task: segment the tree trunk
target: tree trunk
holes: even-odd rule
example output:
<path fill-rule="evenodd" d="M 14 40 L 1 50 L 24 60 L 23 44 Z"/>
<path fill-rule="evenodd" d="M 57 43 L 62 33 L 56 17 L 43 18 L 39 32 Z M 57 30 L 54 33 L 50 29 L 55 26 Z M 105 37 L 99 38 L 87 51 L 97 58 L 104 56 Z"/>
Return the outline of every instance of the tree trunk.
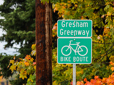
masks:
<path fill-rule="evenodd" d="M 50 3 L 48 3 L 43 4 L 39 1 L 41 0 L 36 0 L 36 22 L 35 20 L 36 26 L 36 85 L 52 85 L 52 12 L 51 14 L 52 8 Z"/>

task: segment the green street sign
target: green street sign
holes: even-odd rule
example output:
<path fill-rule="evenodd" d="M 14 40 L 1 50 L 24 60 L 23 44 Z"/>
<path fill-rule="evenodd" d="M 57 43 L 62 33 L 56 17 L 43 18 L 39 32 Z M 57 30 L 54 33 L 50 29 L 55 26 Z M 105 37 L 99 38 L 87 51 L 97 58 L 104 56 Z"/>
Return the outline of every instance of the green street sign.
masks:
<path fill-rule="evenodd" d="M 90 38 L 58 38 L 57 43 L 57 55 L 58 59 L 57 57 L 57 62 L 60 64 L 90 64 L 92 61 L 92 39 Z"/>
<path fill-rule="evenodd" d="M 92 35 L 92 21 L 90 20 L 58 20 L 57 23 L 57 36 L 60 37 L 91 37 Z"/>

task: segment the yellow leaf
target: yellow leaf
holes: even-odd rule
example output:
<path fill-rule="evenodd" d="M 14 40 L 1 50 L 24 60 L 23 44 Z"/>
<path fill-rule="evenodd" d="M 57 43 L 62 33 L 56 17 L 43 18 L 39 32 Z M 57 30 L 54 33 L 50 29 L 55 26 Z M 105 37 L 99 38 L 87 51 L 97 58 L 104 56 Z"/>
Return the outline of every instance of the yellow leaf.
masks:
<path fill-rule="evenodd" d="M 35 57 L 36 53 L 36 49 L 34 50 L 32 50 L 31 55 L 34 55 Z"/>
<path fill-rule="evenodd" d="M 95 31 L 98 32 L 98 30 Z"/>
<path fill-rule="evenodd" d="M 15 60 L 16 56 L 15 58 L 15 55 L 13 59 Z"/>
<path fill-rule="evenodd" d="M 75 4 L 75 8 L 76 7 L 79 5 Z"/>
<path fill-rule="evenodd" d="M 111 70 L 114 71 L 114 67 L 111 67 Z"/>
<path fill-rule="evenodd" d="M 56 6 L 54 9 L 54 13 L 58 10 Z"/>
<path fill-rule="evenodd" d="M 33 82 L 33 80 L 30 81 Z"/>
<path fill-rule="evenodd" d="M 111 56 L 110 59 L 114 64 L 114 56 Z"/>
<path fill-rule="evenodd" d="M 33 62 L 33 60 L 35 59 L 31 58 L 30 61 Z"/>
<path fill-rule="evenodd" d="M 54 80 L 53 85 L 57 85 L 59 84 L 55 81 Z"/>
<path fill-rule="evenodd" d="M 35 71 L 36 70 L 36 66 L 34 66 Z"/>
<path fill-rule="evenodd" d="M 10 60 L 10 63 L 13 64 L 14 64 L 14 60 Z"/>
<path fill-rule="evenodd" d="M 69 3 L 71 3 L 71 1 L 66 1 Z"/>
<path fill-rule="evenodd" d="M 32 44 L 31 49 L 32 47 L 32 50 L 36 49 L 36 44 Z"/>
<path fill-rule="evenodd" d="M 16 70 L 16 65 L 12 65 L 10 68 L 10 69 L 13 73 L 14 70 Z"/>
<path fill-rule="evenodd" d="M 29 79 L 26 81 L 30 81 L 30 77 Z"/>
<path fill-rule="evenodd" d="M 29 66 L 29 63 L 27 62 L 25 62 L 25 66 Z"/>
<path fill-rule="evenodd" d="M 22 78 L 24 80 L 26 77 L 27 79 L 27 72 L 25 71 L 23 72 L 22 72 L 18 75 L 20 75 L 19 78 Z"/>
<path fill-rule="evenodd" d="M 104 28 L 104 34 L 108 34 L 106 33 L 110 32 L 110 29 L 108 28 Z"/>
<path fill-rule="evenodd" d="M 109 12 L 107 12 L 107 16 L 111 16 L 111 13 Z"/>

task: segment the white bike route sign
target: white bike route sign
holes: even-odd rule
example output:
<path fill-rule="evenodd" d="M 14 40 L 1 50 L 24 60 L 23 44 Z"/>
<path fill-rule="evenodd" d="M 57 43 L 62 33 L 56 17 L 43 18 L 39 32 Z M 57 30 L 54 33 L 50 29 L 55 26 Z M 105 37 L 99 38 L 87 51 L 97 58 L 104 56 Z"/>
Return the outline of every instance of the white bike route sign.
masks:
<path fill-rule="evenodd" d="M 57 45 L 57 49 L 58 47 L 57 52 L 58 50 L 57 54 L 58 58 L 57 57 L 58 61 L 57 59 L 58 63 L 64 64 L 68 64 L 66 63 L 70 64 L 74 64 L 72 63 L 79 64 L 90 64 L 92 61 L 92 39 L 90 38 L 58 38 Z"/>

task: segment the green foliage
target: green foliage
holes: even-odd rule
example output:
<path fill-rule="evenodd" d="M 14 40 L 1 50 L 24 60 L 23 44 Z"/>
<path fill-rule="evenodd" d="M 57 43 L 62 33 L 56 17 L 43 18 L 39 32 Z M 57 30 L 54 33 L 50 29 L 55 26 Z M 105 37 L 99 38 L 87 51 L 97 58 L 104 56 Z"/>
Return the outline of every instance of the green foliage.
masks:
<path fill-rule="evenodd" d="M 27 84 L 25 85 L 36 85 L 36 77 L 35 72 L 32 76 L 31 74 L 27 81 Z"/>
<path fill-rule="evenodd" d="M 24 59 L 20 58 L 19 61 L 15 61 L 15 58 L 14 60 L 10 60 L 10 68 L 9 68 L 12 72 L 13 73 L 15 74 L 15 72 L 19 74 L 19 78 L 21 78 L 24 82 L 26 79 L 27 85 L 35 85 L 36 83 L 35 84 L 36 72 L 35 74 L 36 70 L 35 72 L 36 68 L 36 63 L 32 61 L 35 59 L 31 58 L 31 56 L 30 55 L 26 55 L 26 57 Z M 15 79 L 16 81 L 18 80 L 16 79 Z M 14 80 L 13 84 L 15 82 Z"/>
<path fill-rule="evenodd" d="M 24 55 L 20 55 L 22 56 L 25 55 L 31 52 L 30 46 L 31 46 L 33 42 L 34 44 L 35 38 L 35 31 L 34 33 L 35 27 L 35 9 L 34 11 L 35 7 L 35 0 L 31 1 L 32 0 L 18 0 L 14 1 L 16 0 L 8 1 L 10 0 L 5 0 L 3 4 L 1 5 L 0 6 L 0 11 L 1 11 L 0 15 L 5 18 L 4 19 L 0 19 L 0 24 L 2 27 L 2 29 L 6 31 L 6 34 L 5 34 L 1 37 L 0 38 L 1 41 L 5 40 L 8 43 L 5 46 L 5 48 L 9 47 L 13 47 L 14 42 L 15 43 L 19 44 L 20 43 L 21 45 L 19 51 L 19 52 Z M 25 44 L 24 42 L 25 40 Z"/>
<path fill-rule="evenodd" d="M 1 6 L 0 4 L 0 12 L 1 10 L 0 15 L 5 18 L 1 19 L 0 20 L 0 26 L 5 32 L 6 30 L 6 34 L 4 34 L 0 37 L 0 41 L 6 41 L 7 43 L 4 47 L 4 48 L 13 47 L 14 44 L 20 44 L 20 49 L 19 47 L 18 52 L 21 54 L 16 57 L 16 58 L 23 57 L 21 58 L 25 57 L 25 55 L 30 53 L 31 51 L 31 46 L 35 41 L 35 0 L 8 0 L 4 0 L 4 2 Z M 2 74 L 4 77 L 8 77 L 12 75 L 12 74 L 8 67 L 9 60 L 13 58 L 7 55 L 1 55 L 0 57 L 1 57 L 0 59 L 3 59 L 0 62 L 1 63 L 0 67 L 2 70 Z M 19 78 L 18 76 L 17 79 L 12 81 L 12 85 L 22 85 L 22 83 L 26 83 L 28 81 L 20 79 Z"/>
<path fill-rule="evenodd" d="M 14 80 L 10 80 L 10 84 L 13 85 L 22 85 L 27 83 L 27 79 L 24 79 L 24 80 L 18 77 L 20 76 L 18 74 Z"/>
<path fill-rule="evenodd" d="M 63 2 L 67 2 L 69 0 L 41 0 L 42 3 L 46 3 L 47 1 L 47 3 L 52 2 L 50 3 L 55 3 L 60 2 L 58 3 Z M 76 0 L 72 0 L 74 1 Z"/>
<path fill-rule="evenodd" d="M 92 44 L 92 63 L 89 65 L 77 65 L 77 70 L 76 72 L 77 72 L 81 75 L 77 75 L 77 80 L 80 80 L 85 78 L 86 77 L 89 81 L 92 78 L 94 78 L 94 76 L 99 75 L 100 78 L 107 77 L 113 72 L 108 68 L 110 67 L 109 65 L 111 55 L 114 55 L 113 50 L 114 52 L 114 47 L 113 49 L 114 43 L 113 45 L 114 41 L 114 23 L 113 25 L 114 21 L 113 14 L 114 9 L 113 5 L 114 7 L 113 1 L 103 0 L 100 1 L 96 0 L 75 0 L 77 1 L 72 0 L 68 0 L 67 3 L 63 2 L 54 4 L 53 5 L 54 12 L 58 11 L 58 15 L 64 19 L 91 19 L 93 23 L 93 27 Z M 54 81 L 59 83 L 62 82 L 58 80 L 60 80 L 59 77 L 55 77 L 56 78 L 58 78 Z M 56 65 L 56 69 L 62 69 L 62 66 L 59 67 L 57 63 Z M 64 76 L 61 76 L 62 81 L 66 81 L 62 78 Z M 53 73 L 57 75 L 57 72 L 59 71 L 57 71 Z M 113 60 L 113 56 L 111 59 L 112 60 Z M 70 70 L 71 70 L 71 68 L 67 69 Z M 64 72 L 66 71 L 64 68 Z M 81 70 L 84 72 L 80 72 Z M 78 69 L 82 69 L 80 70 L 79 71 Z M 70 78 L 70 76 L 67 77 Z M 60 76 L 60 74 L 58 75 L 59 76 Z M 66 66 L 67 68 L 67 65 Z M 72 74 L 72 71 L 71 72 Z"/>
<path fill-rule="evenodd" d="M 1 66 L 0 73 L 0 77 L 2 75 L 6 78 L 7 78 L 12 75 L 11 71 L 10 71 L 8 66 L 9 64 L 9 60 L 14 58 L 13 57 L 13 56 L 8 55 L 10 56 L 6 55 L 4 55 L 0 54 L 0 68 Z"/>
<path fill-rule="evenodd" d="M 36 62 L 32 62 L 35 60 L 29 55 L 26 55 L 24 59 L 20 58 L 17 60 L 15 58 L 12 60 L 10 60 L 9 67 L 11 68 L 9 68 L 13 74 L 19 75 L 15 77 L 19 77 L 14 80 L 10 82 L 12 83 L 10 84 L 15 85 L 17 80 L 22 81 L 21 84 L 22 85 L 22 84 L 31 85 L 36 85 Z M 36 51 L 34 52 L 32 51 L 36 50 L 36 45 L 34 44 L 31 46 L 32 50 L 31 54 L 34 55 L 36 55 Z M 19 85 L 20 83 L 21 82 L 16 83 Z"/>

